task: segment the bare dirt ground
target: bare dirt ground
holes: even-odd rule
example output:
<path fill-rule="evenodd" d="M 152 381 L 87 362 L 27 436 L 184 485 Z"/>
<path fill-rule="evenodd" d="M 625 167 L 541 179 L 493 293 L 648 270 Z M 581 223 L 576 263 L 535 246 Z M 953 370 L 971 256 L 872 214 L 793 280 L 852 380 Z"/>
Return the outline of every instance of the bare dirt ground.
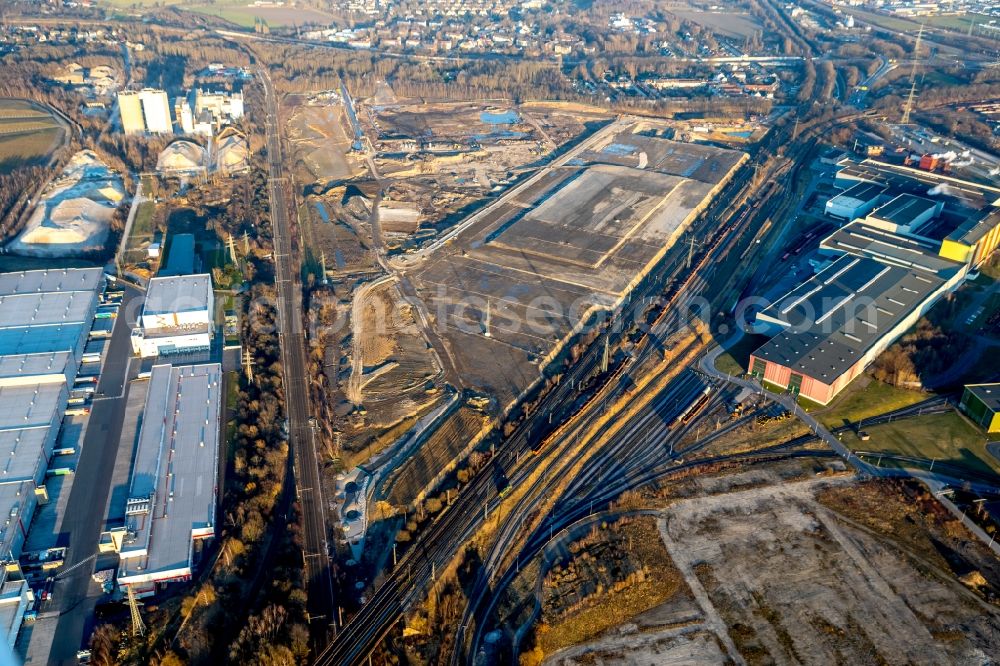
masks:
<path fill-rule="evenodd" d="M 679 502 L 666 510 L 665 543 L 690 586 L 705 589 L 707 615 L 717 614 L 725 624 L 728 636 L 719 636 L 725 643 L 730 639 L 746 663 L 981 663 L 1000 639 L 1000 613 L 965 588 L 947 568 L 942 569 L 903 544 L 889 541 L 887 535 L 865 529 L 817 500 L 825 492 L 848 496 L 861 490 L 847 477 L 766 486 Z M 890 491 L 877 490 L 883 507 L 900 500 Z"/>
<path fill-rule="evenodd" d="M 408 416 L 414 415 L 428 404 L 437 400 L 442 367 L 436 355 L 429 347 L 416 320 L 414 310 L 404 299 L 393 282 L 388 280 L 363 285 L 355 293 L 352 316 L 351 374 L 345 390 L 348 399 L 356 405 L 363 405 L 366 412 L 365 421 L 370 425 L 389 426 Z"/>
<path fill-rule="evenodd" d="M 519 116 L 509 103 L 499 101 L 466 102 L 410 103 L 387 105 L 365 105 L 358 118 L 373 131 L 376 140 L 384 142 L 382 149 L 394 149 L 399 140 L 414 140 L 427 144 L 434 142 L 448 142 L 457 144 L 478 143 L 491 143 L 513 138 L 508 132 L 529 135 L 535 130 Z M 492 112 L 492 116 L 483 116 Z"/>
<path fill-rule="evenodd" d="M 298 103 L 291 111 L 287 124 L 287 135 L 294 148 L 296 178 L 301 184 L 318 181 L 326 182 L 351 178 L 363 172 L 363 164 L 360 159 L 349 155 L 351 143 L 350 136 L 345 129 L 347 125 L 344 108 L 337 100 L 330 98 L 294 98 Z"/>
<path fill-rule="evenodd" d="M 608 638 L 563 650 L 548 659 L 543 663 L 561 666 L 662 666 L 703 664 L 724 664 L 726 659 L 713 634 L 704 631 L 668 629 L 643 633 L 627 631 L 622 635 Z"/>
<path fill-rule="evenodd" d="M 672 500 L 655 521 L 662 547 L 659 553 L 646 541 L 623 544 L 621 536 L 636 526 L 614 527 L 571 544 L 571 551 L 535 588 L 515 581 L 516 595 L 506 601 L 508 628 L 524 622 L 539 590 L 544 590 L 541 616 L 521 650 L 521 664 L 900 664 L 990 664 L 1000 642 L 1000 609 L 990 602 L 1000 588 L 1000 560 L 970 534 L 918 483 L 906 481 L 859 481 L 850 473 L 807 475 L 807 467 L 790 461 L 726 474 L 686 478 L 663 489 Z M 660 601 L 630 610 L 630 597 Z M 656 566 L 653 589 L 641 574 Z"/>
<path fill-rule="evenodd" d="M 605 110 L 580 104 L 551 102 L 527 102 L 519 108 L 526 121 L 532 123 L 543 137 L 556 145 L 562 145 L 589 130 L 595 129 L 610 119 Z"/>

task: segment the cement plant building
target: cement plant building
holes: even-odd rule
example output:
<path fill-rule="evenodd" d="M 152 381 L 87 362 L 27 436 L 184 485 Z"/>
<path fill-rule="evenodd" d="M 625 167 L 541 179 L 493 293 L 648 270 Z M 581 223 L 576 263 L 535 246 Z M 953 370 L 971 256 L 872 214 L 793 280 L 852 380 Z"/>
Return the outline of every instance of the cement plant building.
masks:
<path fill-rule="evenodd" d="M 169 101 L 166 91 L 147 88 L 139 91 L 123 91 L 118 93 L 119 108 L 123 131 L 127 135 L 146 133 L 172 133 L 172 127 Z"/>

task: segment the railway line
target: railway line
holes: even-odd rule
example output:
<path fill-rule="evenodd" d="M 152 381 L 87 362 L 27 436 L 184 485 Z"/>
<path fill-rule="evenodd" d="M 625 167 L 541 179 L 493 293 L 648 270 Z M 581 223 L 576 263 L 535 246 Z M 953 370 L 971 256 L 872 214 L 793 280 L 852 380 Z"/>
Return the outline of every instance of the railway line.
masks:
<path fill-rule="evenodd" d="M 521 563 L 529 561 L 555 536 L 572 524 L 595 512 L 604 510 L 626 491 L 658 483 L 676 474 L 700 467 L 729 462 L 773 461 L 790 458 L 833 458 L 839 456 L 831 451 L 801 449 L 805 445 L 817 440 L 815 436 L 808 434 L 752 452 L 690 460 L 686 459 L 726 434 L 748 423 L 760 413 L 766 410 L 766 406 L 743 415 L 682 449 L 672 446 L 690 432 L 690 427 L 678 434 L 663 427 L 663 421 L 656 423 L 655 415 L 661 415 L 665 400 L 661 398 L 639 417 L 622 437 L 622 441 L 610 443 L 595 457 L 596 464 L 574 479 L 551 513 L 532 534 L 525 536 L 512 564 L 501 573 L 493 575 L 493 583 L 488 591 L 490 597 L 479 617 L 470 650 L 452 663 L 466 663 L 478 650 L 484 635 L 492 628 L 482 619 L 490 617 L 500 593 L 519 571 Z M 886 422 L 949 409 L 946 396 L 935 396 L 910 406 L 889 411 L 865 420 L 869 424 Z M 912 462 L 927 466 L 931 461 L 913 458 Z M 875 452 L 858 451 L 856 455 L 877 456 Z M 856 425 L 845 425 L 834 432 L 854 429 Z M 952 474 L 958 471 L 951 466 L 941 466 Z"/>
<path fill-rule="evenodd" d="M 302 293 L 299 278 L 299 266 L 295 260 L 289 216 L 288 182 L 284 173 L 277 98 L 266 67 L 258 67 L 258 73 L 265 91 L 265 126 L 267 145 L 269 199 L 274 232 L 275 283 L 278 328 L 282 364 L 289 446 L 294 472 L 295 493 L 302 510 L 303 538 L 303 565 L 309 600 L 308 607 L 311 621 L 319 620 L 326 627 L 332 624 L 332 610 L 336 604 L 330 565 L 323 497 L 313 431 L 309 423 L 309 408 L 305 354 L 306 347 L 302 322 Z M 325 645 L 327 631 L 313 631 L 317 645 Z"/>
<path fill-rule="evenodd" d="M 570 494 L 576 486 L 605 481 L 608 466 L 614 467 L 617 461 L 629 462 L 652 455 L 662 459 L 666 440 L 677 441 L 688 428 L 687 424 L 673 430 L 663 427 L 681 415 L 685 409 L 704 394 L 705 384 L 694 372 L 686 371 L 668 384 L 646 409 L 634 418 L 626 431 L 617 433 L 612 439 L 606 436 L 616 427 L 616 423 L 607 423 L 590 437 L 588 441 L 601 442 L 597 452 L 581 447 L 573 455 L 556 460 L 550 472 L 505 513 L 503 525 L 498 523 L 496 536 L 482 563 L 481 572 L 468 596 L 470 600 L 460 626 L 469 626 L 474 617 L 475 630 L 471 644 L 476 647 L 482 639 L 483 621 L 493 606 L 482 606 L 483 599 L 493 591 L 494 578 L 504 565 L 509 551 L 520 539 L 554 529 L 554 525 L 546 516 L 529 535 L 524 534 L 524 525 L 539 521 L 537 507 L 541 498 L 551 497 L 566 480 L 567 473 L 586 459 L 587 466 L 571 480 L 563 496 Z M 574 442 L 592 426 L 585 421 L 564 435 Z M 469 663 L 467 654 L 461 648 L 452 652 L 451 664 Z M 518 550 L 511 566 L 516 566 L 521 556 Z M 521 470 L 518 474 L 528 474 L 531 470 Z"/>
<path fill-rule="evenodd" d="M 700 294 L 715 280 L 729 281 L 730 275 L 718 275 L 715 269 L 745 237 L 754 238 L 757 233 L 744 234 L 755 222 L 762 222 L 776 206 L 772 199 L 781 189 L 781 183 L 795 174 L 795 157 L 807 154 L 812 144 L 807 141 L 799 142 L 783 164 L 768 164 L 760 181 L 767 183 L 766 197 L 756 195 L 750 168 L 744 168 L 726 185 L 697 224 L 696 234 L 702 235 L 701 249 L 694 255 L 691 267 L 677 252 L 637 286 L 631 299 L 610 315 L 611 326 L 607 327 L 543 400 L 533 416 L 520 424 L 511 436 L 497 445 L 496 453 L 449 507 L 422 533 L 355 616 L 339 630 L 333 642 L 317 657 L 317 664 L 355 664 L 364 661 L 378 643 L 388 635 L 400 614 L 420 598 L 426 585 L 434 580 L 438 567 L 443 568 L 502 500 L 493 479 L 506 478 L 513 485 L 523 478 L 515 467 L 542 463 L 549 458 L 529 456 L 533 443 L 548 436 L 553 429 L 549 419 L 561 424 L 574 411 L 579 419 L 627 388 L 626 372 L 640 368 L 650 355 L 659 352 L 670 332 L 687 322 L 682 300 Z M 575 388 L 598 371 L 605 338 L 616 348 L 626 333 L 626 321 L 645 321 L 645 313 L 649 305 L 659 310 L 631 352 L 623 378 L 611 384 L 603 383 L 586 401 L 586 409 L 580 409 Z M 787 143 L 787 129 L 773 131 L 757 149 L 755 160 L 762 165 L 768 156 Z M 820 125 L 803 124 L 802 140 Z M 456 643 L 464 644 L 463 629 L 459 629 Z M 551 455 L 567 442 L 563 436 Z M 847 122 L 846 116 L 833 122 Z"/>

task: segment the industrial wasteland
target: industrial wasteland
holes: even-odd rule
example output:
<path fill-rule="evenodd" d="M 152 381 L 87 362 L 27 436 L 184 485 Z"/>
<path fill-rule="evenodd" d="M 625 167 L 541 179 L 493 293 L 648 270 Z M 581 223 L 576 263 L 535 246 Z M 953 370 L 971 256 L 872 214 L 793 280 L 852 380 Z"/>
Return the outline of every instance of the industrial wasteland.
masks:
<path fill-rule="evenodd" d="M 1000 5 L 973 0 L 0 0 L 0 666 L 405 666 L 1000 665 Z"/>

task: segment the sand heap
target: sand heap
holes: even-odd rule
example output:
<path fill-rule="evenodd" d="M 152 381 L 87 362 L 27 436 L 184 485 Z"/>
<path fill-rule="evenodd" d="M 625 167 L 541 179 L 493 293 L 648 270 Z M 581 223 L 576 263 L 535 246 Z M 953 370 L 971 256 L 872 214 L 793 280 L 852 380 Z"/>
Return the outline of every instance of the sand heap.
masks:
<path fill-rule="evenodd" d="M 122 178 L 99 159 L 93 151 L 84 150 L 75 154 L 59 176 L 45 189 L 24 229 L 8 246 L 8 251 L 17 254 L 45 257 L 74 256 L 103 249 L 108 236 L 111 221 L 115 210 L 123 201 L 125 194 Z"/>

